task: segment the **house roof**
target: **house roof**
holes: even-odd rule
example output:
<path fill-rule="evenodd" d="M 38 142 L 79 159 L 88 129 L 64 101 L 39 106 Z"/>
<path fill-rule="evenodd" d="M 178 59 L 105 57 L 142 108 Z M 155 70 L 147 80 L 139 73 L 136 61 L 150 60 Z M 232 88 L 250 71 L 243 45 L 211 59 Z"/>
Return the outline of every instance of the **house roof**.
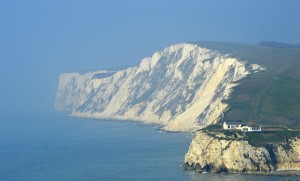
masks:
<path fill-rule="evenodd" d="M 240 120 L 236 120 L 238 121 L 226 121 L 224 122 L 228 125 L 239 125 L 243 122 Z"/>

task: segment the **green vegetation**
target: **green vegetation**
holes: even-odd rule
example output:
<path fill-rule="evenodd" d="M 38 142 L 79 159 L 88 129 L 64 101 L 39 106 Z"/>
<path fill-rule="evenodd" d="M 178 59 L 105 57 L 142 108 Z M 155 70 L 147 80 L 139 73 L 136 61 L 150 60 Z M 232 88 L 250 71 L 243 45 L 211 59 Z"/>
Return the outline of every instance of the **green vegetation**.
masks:
<path fill-rule="evenodd" d="M 290 142 L 290 139 L 300 135 L 300 131 L 264 131 L 262 132 L 250 132 L 246 133 L 243 139 L 248 141 L 249 143 L 250 144 L 254 146 L 263 146 L 270 143 L 275 144 L 281 143 L 283 144 L 287 143 L 286 137 Z"/>
<path fill-rule="evenodd" d="M 241 120 L 244 122 L 253 122 L 263 127 L 261 132 L 249 132 L 245 133 L 238 131 L 224 131 L 220 122 L 216 125 L 211 125 L 202 130 L 218 138 L 218 135 L 223 134 L 228 139 L 248 140 L 250 144 L 257 146 L 261 146 L 269 144 L 286 143 L 286 138 L 290 139 L 300 135 L 300 48 L 290 48 L 286 47 L 280 48 L 256 45 L 248 45 L 232 43 L 206 42 L 199 42 L 198 45 L 221 52 L 246 61 L 264 66 L 267 70 L 250 75 L 240 81 L 238 86 L 236 86 L 230 98 L 226 102 L 230 107 L 225 114 L 224 120 Z"/>
<path fill-rule="evenodd" d="M 240 81 L 238 86 L 234 88 L 234 90 L 230 98 L 225 102 L 229 104 L 230 108 L 225 114 L 224 120 L 241 120 L 245 122 L 250 121 L 262 126 L 269 126 L 273 127 L 280 126 L 299 131 L 300 127 L 300 48 L 278 48 L 255 45 L 248 45 L 232 43 L 206 42 L 199 42 L 200 46 L 215 50 L 249 62 L 261 65 L 267 68 L 267 70 L 250 75 Z"/>
<path fill-rule="evenodd" d="M 265 98 L 265 100 L 262 105 L 262 110 L 264 110 L 264 112 L 270 113 L 274 113 L 278 115 L 284 115 L 294 117 L 300 117 L 300 79 L 279 79 L 275 81 L 274 82 L 274 83 L 268 94 Z M 269 103 L 274 103 L 272 104 Z"/>
<path fill-rule="evenodd" d="M 221 124 L 212 124 L 203 129 L 204 130 L 206 130 L 206 132 L 215 131 L 219 131 L 223 130 L 223 128 Z"/>

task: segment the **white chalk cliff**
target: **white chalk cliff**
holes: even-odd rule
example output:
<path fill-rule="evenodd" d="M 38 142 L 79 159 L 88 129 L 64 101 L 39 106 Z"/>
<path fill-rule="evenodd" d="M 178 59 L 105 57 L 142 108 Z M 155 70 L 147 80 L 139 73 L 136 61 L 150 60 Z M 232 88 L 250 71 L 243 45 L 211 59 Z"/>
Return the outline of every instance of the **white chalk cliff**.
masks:
<path fill-rule="evenodd" d="M 73 116 L 116 119 L 122 120 L 124 119 L 140 121 L 146 123 L 152 123 L 162 125 L 164 129 L 171 131 L 194 131 L 202 127 L 216 122 L 222 113 L 228 106 L 221 101 L 226 99 L 230 94 L 232 87 L 236 85 L 236 82 L 248 74 L 262 70 L 261 66 L 247 64 L 247 62 L 204 48 L 194 44 L 177 44 L 155 53 L 150 57 L 144 58 L 141 62 L 139 66 L 116 72 L 100 71 L 96 72 L 90 72 L 86 74 L 70 73 L 60 75 L 55 107 L 59 110 L 66 110 L 71 111 Z"/>

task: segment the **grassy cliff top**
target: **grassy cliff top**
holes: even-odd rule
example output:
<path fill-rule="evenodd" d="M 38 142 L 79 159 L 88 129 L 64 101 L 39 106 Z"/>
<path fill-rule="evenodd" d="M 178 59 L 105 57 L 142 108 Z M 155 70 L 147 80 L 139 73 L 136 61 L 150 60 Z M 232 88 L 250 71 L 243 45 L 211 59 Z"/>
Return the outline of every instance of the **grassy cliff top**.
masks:
<path fill-rule="evenodd" d="M 267 68 L 267 70 L 247 76 L 247 77 L 240 81 L 238 86 L 234 88 L 234 90 L 230 98 L 224 102 L 229 103 L 230 108 L 225 114 L 225 120 L 242 120 L 245 122 L 249 121 L 254 122 L 262 126 L 284 126 L 296 130 L 300 130 L 300 48 L 281 47 L 261 45 L 252 45 L 233 43 L 207 42 L 197 42 L 198 45 L 221 52 L 251 63 L 255 63 L 263 66 Z"/>
<path fill-rule="evenodd" d="M 264 146 L 271 144 L 281 144 L 288 145 L 292 139 L 293 139 L 300 136 L 300 130 L 291 130 L 284 127 L 262 127 L 262 131 L 260 132 L 243 132 L 239 130 L 224 130 L 220 121 L 219 123 L 211 125 L 207 127 L 200 130 L 211 136 L 215 138 L 229 140 L 242 140 L 247 141 L 252 145 L 257 147 Z"/>

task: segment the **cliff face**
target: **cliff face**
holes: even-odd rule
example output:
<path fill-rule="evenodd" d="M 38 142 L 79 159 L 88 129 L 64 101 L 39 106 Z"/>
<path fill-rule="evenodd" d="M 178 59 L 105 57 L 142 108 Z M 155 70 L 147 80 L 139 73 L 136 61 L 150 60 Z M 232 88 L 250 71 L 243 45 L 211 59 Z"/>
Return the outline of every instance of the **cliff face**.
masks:
<path fill-rule="evenodd" d="M 83 75 L 78 73 L 65 73 L 59 76 L 59 83 L 57 91 L 57 94 L 55 102 L 55 107 L 57 110 L 64 111 L 70 111 L 77 107 L 76 103 L 79 101 L 81 94 L 82 91 L 88 83 L 91 80 L 95 78 L 106 77 L 111 75 L 115 72 L 111 71 L 96 71 L 92 72 L 89 72 Z"/>
<path fill-rule="evenodd" d="M 255 147 L 251 145 L 246 141 L 230 139 L 221 139 L 225 136 L 220 134 L 220 137 L 213 137 L 203 132 L 198 131 L 190 145 L 189 150 L 185 157 L 186 166 L 189 166 L 198 171 L 219 172 L 242 173 L 272 173 L 277 171 L 292 170 L 300 170 L 300 139 L 293 139 L 288 145 L 277 145 L 265 147 Z"/>
<path fill-rule="evenodd" d="M 85 74 L 61 74 L 60 81 L 56 99 L 56 109 L 61 110 L 70 110 L 74 116 L 101 118 L 124 119 L 140 121 L 146 123 L 153 123 L 163 125 L 165 130 L 174 131 L 194 131 L 204 126 L 215 122 L 228 105 L 220 102 L 228 97 L 235 82 L 249 74 L 263 69 L 257 65 L 250 65 L 245 62 L 239 60 L 198 46 L 193 44 L 177 44 L 155 53 L 152 57 L 148 57 L 142 60 L 139 66 L 116 72 L 106 76 L 101 76 L 101 72 L 92 72 Z"/>
<path fill-rule="evenodd" d="M 293 139 L 289 144 L 288 146 L 281 145 L 277 145 L 275 155 L 276 153 L 276 161 L 279 163 L 277 164 L 278 170 L 300 170 L 300 139 Z M 288 148 L 285 148 L 286 147 Z"/>
<path fill-rule="evenodd" d="M 150 57 L 143 59 L 139 66 L 116 72 L 104 71 L 89 72 L 85 74 L 73 73 L 60 74 L 55 106 L 57 110 L 70 111 L 73 116 L 100 118 L 137 120 L 146 123 L 153 123 L 162 125 L 165 130 L 174 131 L 194 131 L 216 122 L 222 113 L 228 106 L 221 101 L 228 98 L 237 81 L 249 74 L 263 70 L 262 66 L 245 62 L 193 44 L 177 44 L 155 53 Z M 246 141 L 230 139 L 220 133 L 218 137 L 199 131 L 197 131 L 185 158 L 186 165 L 199 171 L 220 172 L 224 171 L 240 173 L 270 173 L 282 170 L 296 170 L 300 168 L 300 139 L 294 139 L 287 145 L 273 145 L 266 147 L 254 147 Z"/>

